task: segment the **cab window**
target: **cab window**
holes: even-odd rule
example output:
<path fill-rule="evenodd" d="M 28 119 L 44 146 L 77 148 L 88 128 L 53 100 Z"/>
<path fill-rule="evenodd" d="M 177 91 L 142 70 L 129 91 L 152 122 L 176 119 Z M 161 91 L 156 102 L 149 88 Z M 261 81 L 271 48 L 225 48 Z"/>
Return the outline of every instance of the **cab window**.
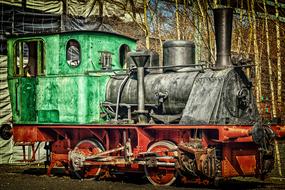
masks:
<path fill-rule="evenodd" d="M 126 64 L 126 60 L 127 54 L 130 50 L 129 46 L 125 44 L 124 44 L 120 46 L 119 51 L 119 59 L 121 67 L 123 68 L 126 66 L 125 62 Z"/>
<path fill-rule="evenodd" d="M 44 56 L 44 46 L 42 41 L 17 41 L 14 47 L 14 54 L 15 52 L 14 61 L 15 75 L 18 76 L 24 76 L 28 77 L 33 76 L 42 75 L 45 73 Z"/>
<path fill-rule="evenodd" d="M 78 41 L 74 40 L 69 40 L 67 44 L 66 51 L 66 56 L 67 64 L 73 67 L 77 67 L 80 63 L 81 54 L 80 49 L 80 45 Z"/>

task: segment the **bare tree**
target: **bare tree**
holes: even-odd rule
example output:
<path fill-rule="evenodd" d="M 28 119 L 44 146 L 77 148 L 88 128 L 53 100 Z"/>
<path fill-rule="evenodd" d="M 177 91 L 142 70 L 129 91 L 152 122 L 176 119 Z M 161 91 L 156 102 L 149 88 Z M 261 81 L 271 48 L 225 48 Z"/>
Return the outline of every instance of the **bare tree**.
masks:
<path fill-rule="evenodd" d="M 146 41 L 146 48 L 149 49 L 150 49 L 150 34 L 148 21 L 147 14 L 148 4 L 148 0 L 144 0 L 143 2 L 144 10 L 144 26 Z"/>
<path fill-rule="evenodd" d="M 255 75 L 256 93 L 257 105 L 260 111 L 260 105 L 262 93 L 261 92 L 261 77 L 260 73 L 261 69 L 261 65 L 259 57 L 259 52 L 257 36 L 256 18 L 255 14 L 256 14 L 254 9 L 255 1 L 256 0 L 251 0 L 251 13 L 252 19 L 251 26 L 253 29 L 253 34 L 254 50 L 255 68 L 256 75 Z"/>
<path fill-rule="evenodd" d="M 278 0 L 275 0 L 275 4 L 276 18 L 276 31 L 277 55 L 277 98 L 278 106 L 280 113 L 282 110 L 282 75 L 281 56 L 281 47 L 280 32 L 279 15 L 279 11 L 278 9 L 279 5 Z"/>
<path fill-rule="evenodd" d="M 175 0 L 176 12 L 176 27 L 177 39 L 180 40 L 181 39 L 180 36 L 180 30 L 179 15 L 179 7 L 178 0 Z"/>
<path fill-rule="evenodd" d="M 276 106 L 275 94 L 274 85 L 272 77 L 273 74 L 272 71 L 271 55 L 270 48 L 269 32 L 268 25 L 268 15 L 267 11 L 266 0 L 263 0 L 264 9 L 265 15 L 265 28 L 266 38 L 267 56 L 268 67 L 269 77 L 270 89 L 271 95 L 272 113 L 274 115 L 271 115 L 275 118 L 277 117 Z"/>

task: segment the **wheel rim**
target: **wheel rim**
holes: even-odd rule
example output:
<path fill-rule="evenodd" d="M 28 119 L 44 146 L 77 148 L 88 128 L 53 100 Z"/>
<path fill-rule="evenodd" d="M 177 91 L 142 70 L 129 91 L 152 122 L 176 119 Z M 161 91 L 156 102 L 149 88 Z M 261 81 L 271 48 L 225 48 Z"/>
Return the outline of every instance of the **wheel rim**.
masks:
<path fill-rule="evenodd" d="M 85 156 L 89 156 L 94 155 L 100 152 L 104 151 L 104 149 L 101 143 L 94 139 L 88 139 L 80 141 L 75 147 L 74 150 L 79 153 Z M 73 171 L 78 178 L 83 179 L 81 178 L 88 179 L 93 179 L 100 174 L 101 168 L 98 164 L 98 166 L 88 166 L 80 167 L 78 161 L 79 160 L 74 159 L 76 160 L 71 160 L 71 163 Z"/>
<path fill-rule="evenodd" d="M 153 185 L 160 186 L 168 186 L 174 183 L 176 179 L 177 173 L 175 168 L 167 167 L 164 168 L 160 167 L 151 167 L 145 166 L 145 171 L 147 178 Z M 172 149 L 175 147 L 175 144 L 169 141 L 160 141 L 156 143 L 149 147 L 148 152 L 155 152 L 160 156 L 174 156 L 175 154 L 175 152 L 163 152 Z"/>

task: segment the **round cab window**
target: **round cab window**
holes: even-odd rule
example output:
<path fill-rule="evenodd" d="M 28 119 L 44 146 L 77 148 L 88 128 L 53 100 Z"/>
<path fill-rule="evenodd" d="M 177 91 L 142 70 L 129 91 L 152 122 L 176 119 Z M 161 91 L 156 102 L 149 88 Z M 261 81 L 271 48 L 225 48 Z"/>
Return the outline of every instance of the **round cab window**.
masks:
<path fill-rule="evenodd" d="M 66 53 L 67 64 L 73 67 L 77 67 L 80 63 L 80 45 L 78 41 L 74 40 L 69 40 L 67 44 Z"/>

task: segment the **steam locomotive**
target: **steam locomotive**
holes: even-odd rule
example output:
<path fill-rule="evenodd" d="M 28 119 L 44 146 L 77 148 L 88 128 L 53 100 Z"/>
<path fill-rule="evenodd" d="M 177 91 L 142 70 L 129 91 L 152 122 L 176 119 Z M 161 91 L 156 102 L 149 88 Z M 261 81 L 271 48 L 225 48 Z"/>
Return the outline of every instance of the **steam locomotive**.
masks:
<path fill-rule="evenodd" d="M 63 166 L 70 172 L 81 178 L 95 178 L 118 172 L 134 172 L 144 174 L 153 185 L 172 185 L 178 176 L 182 181 L 197 180 L 207 183 L 216 179 L 237 176 L 264 176 L 272 169 L 274 160 L 272 141 L 274 134 L 272 129 L 261 124 L 253 93 L 252 84 L 243 71 L 244 66 L 241 62 L 231 63 L 231 37 L 233 10 L 229 8 L 214 9 L 214 16 L 217 56 L 215 66 L 209 67 L 202 63 L 195 63 L 195 44 L 188 41 L 166 41 L 163 46 L 163 66 L 159 66 L 159 57 L 157 53 L 150 51 L 135 52 L 136 40 L 114 33 L 88 31 L 67 32 L 56 34 L 10 36 L 8 43 L 8 75 L 13 115 L 13 128 L 6 124 L 1 127 L 1 138 L 8 139 L 13 133 L 13 139 L 17 145 L 33 147 L 33 159 L 38 148 L 34 146 L 35 142 L 46 142 L 48 175 L 54 166 Z"/>

